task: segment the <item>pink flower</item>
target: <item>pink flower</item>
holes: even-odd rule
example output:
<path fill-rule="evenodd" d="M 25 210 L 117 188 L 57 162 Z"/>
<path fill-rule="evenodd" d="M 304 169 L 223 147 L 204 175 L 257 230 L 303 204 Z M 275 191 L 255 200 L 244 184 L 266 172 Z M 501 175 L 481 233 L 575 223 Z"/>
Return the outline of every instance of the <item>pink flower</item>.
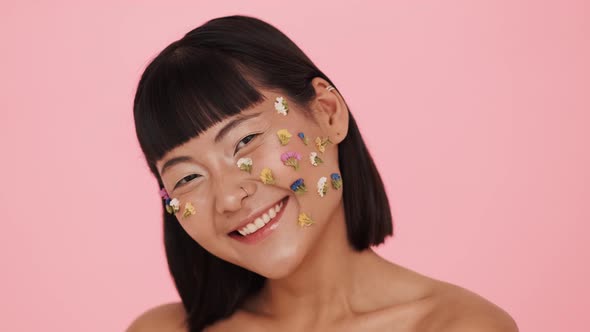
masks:
<path fill-rule="evenodd" d="M 298 152 L 294 152 L 288 151 L 290 152 L 284 152 L 281 156 L 281 160 L 286 166 L 290 166 L 294 168 L 294 169 L 298 171 L 299 165 L 298 161 L 301 160 L 301 156 Z"/>

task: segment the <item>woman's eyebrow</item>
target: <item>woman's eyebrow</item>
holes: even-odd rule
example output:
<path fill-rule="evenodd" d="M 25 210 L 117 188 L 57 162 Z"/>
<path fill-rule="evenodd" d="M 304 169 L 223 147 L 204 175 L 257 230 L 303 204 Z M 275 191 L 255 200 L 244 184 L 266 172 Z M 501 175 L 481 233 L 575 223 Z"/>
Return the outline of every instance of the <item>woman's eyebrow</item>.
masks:
<path fill-rule="evenodd" d="M 215 137 L 214 142 L 217 143 L 223 139 L 231 130 L 243 122 L 247 120 L 255 118 L 259 116 L 262 112 L 257 113 L 245 115 L 241 114 L 237 116 L 220 129 Z M 172 158 L 164 163 L 160 172 L 161 175 L 163 176 L 166 170 L 177 164 L 182 163 L 189 162 L 195 162 L 193 158 L 189 156 L 180 156 L 178 157 Z"/>
<path fill-rule="evenodd" d="M 230 131 L 241 123 L 245 121 L 259 116 L 262 112 L 246 115 L 241 114 L 237 116 L 220 129 L 214 139 L 214 142 L 217 143 L 222 140 L 225 135 Z"/>

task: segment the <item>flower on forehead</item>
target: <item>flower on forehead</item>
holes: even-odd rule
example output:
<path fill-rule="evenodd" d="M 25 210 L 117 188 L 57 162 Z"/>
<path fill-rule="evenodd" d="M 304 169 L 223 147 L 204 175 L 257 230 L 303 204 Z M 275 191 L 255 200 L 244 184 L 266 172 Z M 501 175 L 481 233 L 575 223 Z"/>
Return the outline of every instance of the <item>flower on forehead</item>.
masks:
<path fill-rule="evenodd" d="M 160 195 L 162 199 L 169 199 L 169 196 L 166 189 L 165 188 L 161 188 L 159 192 L 159 196 Z"/>
<path fill-rule="evenodd" d="M 270 168 L 265 168 L 261 171 L 260 176 L 260 178 L 263 183 L 266 184 L 274 184 L 275 182 L 272 172 Z"/>
<path fill-rule="evenodd" d="M 290 139 L 292 136 L 290 132 L 286 129 L 281 129 L 277 131 L 277 135 L 281 144 L 283 146 L 288 144 Z"/>
<path fill-rule="evenodd" d="M 252 159 L 250 158 L 241 158 L 237 161 L 237 165 L 240 169 L 240 170 L 249 172 L 250 174 L 252 167 Z"/>
<path fill-rule="evenodd" d="M 342 187 L 342 180 L 341 176 L 337 173 L 332 173 L 331 176 L 331 180 L 332 186 L 334 189 L 338 189 Z"/>
<path fill-rule="evenodd" d="M 306 187 L 302 178 L 299 178 L 291 184 L 290 189 L 299 194 L 303 193 L 307 191 Z"/>
<path fill-rule="evenodd" d="M 325 197 L 323 196 L 327 193 L 328 187 L 327 183 L 327 179 L 326 177 L 322 177 L 318 180 L 317 185 L 317 190 L 320 197 Z"/>
<path fill-rule="evenodd" d="M 283 97 L 277 97 L 275 100 L 274 106 L 277 112 L 278 113 L 283 115 L 286 116 L 289 110 L 287 102 Z"/>
<path fill-rule="evenodd" d="M 305 213 L 300 213 L 298 217 L 298 225 L 302 227 L 307 227 L 313 225 L 314 223 L 310 216 L 309 216 Z"/>
<path fill-rule="evenodd" d="M 314 166 L 318 166 L 319 163 L 323 163 L 323 161 L 317 154 L 317 152 L 310 152 L 310 157 L 309 155 L 310 163 Z"/>
<path fill-rule="evenodd" d="M 297 170 L 299 169 L 299 165 L 298 161 L 301 160 L 301 155 L 297 152 L 293 152 L 289 151 L 282 154 L 281 155 L 281 160 L 284 164 L 284 165 L 293 167 L 296 171 Z"/>
<path fill-rule="evenodd" d="M 172 198 L 174 199 L 167 199 L 166 204 L 166 211 L 171 214 L 177 213 L 179 211 L 180 207 L 180 203 L 178 199 L 176 198 Z"/>
<path fill-rule="evenodd" d="M 190 216 L 190 215 L 194 215 L 196 212 L 196 211 L 193 205 L 189 202 L 188 201 L 185 205 L 185 209 L 183 215 L 184 218 L 186 218 Z"/>
<path fill-rule="evenodd" d="M 325 152 L 325 148 L 327 145 L 332 143 L 328 137 L 316 137 L 315 141 L 316 147 L 321 153 L 323 153 Z"/>
<path fill-rule="evenodd" d="M 300 132 L 297 134 L 300 139 L 302 140 L 305 145 L 308 145 L 309 140 L 308 139 L 304 134 L 303 132 Z"/>

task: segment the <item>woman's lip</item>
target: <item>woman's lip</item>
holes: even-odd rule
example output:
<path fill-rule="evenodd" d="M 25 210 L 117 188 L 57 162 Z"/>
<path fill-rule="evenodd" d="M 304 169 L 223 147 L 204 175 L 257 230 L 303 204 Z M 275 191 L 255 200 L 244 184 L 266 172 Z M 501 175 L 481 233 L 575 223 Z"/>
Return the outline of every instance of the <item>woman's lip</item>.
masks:
<path fill-rule="evenodd" d="M 255 217 L 250 218 L 228 233 L 229 234 L 233 232 L 236 232 L 241 229 L 245 227 L 250 223 L 253 223 L 256 219 L 257 218 L 261 217 L 263 214 L 268 212 L 271 207 L 275 208 L 274 207 L 281 202 L 285 200 L 289 196 L 286 196 L 269 206 L 267 206 L 265 210 L 261 210 L 260 214 L 253 216 Z"/>
<path fill-rule="evenodd" d="M 230 237 L 244 243 L 251 244 L 255 243 L 261 240 L 266 237 L 276 229 L 289 200 L 289 196 L 288 196 L 282 200 L 283 205 L 279 213 L 266 224 L 255 232 L 244 236 L 236 232 L 233 232 L 229 234 Z"/>

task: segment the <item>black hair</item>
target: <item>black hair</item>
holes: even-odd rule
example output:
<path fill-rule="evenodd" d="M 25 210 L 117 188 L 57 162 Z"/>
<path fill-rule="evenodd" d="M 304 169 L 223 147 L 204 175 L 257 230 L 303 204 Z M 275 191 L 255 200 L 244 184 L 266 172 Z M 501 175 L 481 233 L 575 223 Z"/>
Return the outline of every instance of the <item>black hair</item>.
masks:
<path fill-rule="evenodd" d="M 139 81 L 134 101 L 134 115 L 137 137 L 149 167 L 162 188 L 163 184 L 155 165 L 168 151 L 195 137 L 218 122 L 262 102 L 264 98 L 258 88 L 280 90 L 289 99 L 306 109 L 316 94 L 310 80 L 319 77 L 336 86 L 289 38 L 272 25 L 253 17 L 236 15 L 212 19 L 191 31 L 165 48 L 148 64 Z M 265 285 L 265 277 L 225 261 L 209 253 L 185 232 L 174 216 L 166 213 L 163 205 L 164 242 L 169 269 L 187 314 L 186 323 L 190 331 L 199 331 L 221 319 L 227 318 L 238 309 L 245 299 L 259 291 Z M 393 225 L 389 203 L 382 180 L 353 117 L 349 112 L 349 126 L 345 138 L 338 144 L 339 166 L 344 186 L 343 196 L 348 240 L 353 249 L 360 251 L 384 242 L 386 237 L 393 235 Z"/>

